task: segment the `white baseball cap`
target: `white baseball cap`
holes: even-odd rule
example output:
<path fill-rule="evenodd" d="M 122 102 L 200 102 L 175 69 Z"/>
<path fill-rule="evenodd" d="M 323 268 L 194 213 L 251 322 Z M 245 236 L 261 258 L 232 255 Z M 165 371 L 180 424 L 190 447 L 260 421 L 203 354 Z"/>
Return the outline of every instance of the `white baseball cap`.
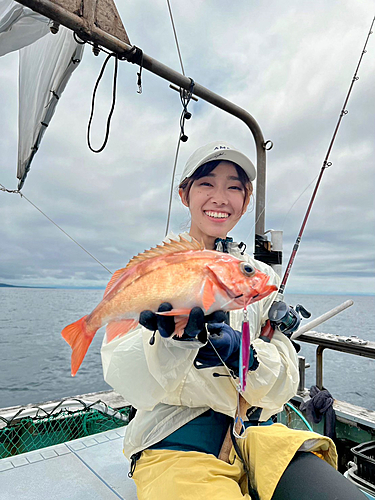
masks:
<path fill-rule="evenodd" d="M 223 161 L 229 161 L 234 163 L 241 167 L 246 173 L 252 182 L 256 177 L 256 171 L 254 166 L 250 159 L 233 146 L 223 141 L 215 141 L 199 148 L 189 157 L 181 176 L 181 181 L 182 181 L 191 176 L 199 167 L 208 162 L 216 160 Z"/>

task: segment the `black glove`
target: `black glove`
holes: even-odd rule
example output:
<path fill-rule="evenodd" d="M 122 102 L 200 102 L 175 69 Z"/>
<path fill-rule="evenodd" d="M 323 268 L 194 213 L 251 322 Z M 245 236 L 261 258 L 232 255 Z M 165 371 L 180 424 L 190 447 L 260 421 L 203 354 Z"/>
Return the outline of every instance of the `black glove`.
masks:
<path fill-rule="evenodd" d="M 139 322 L 142 326 L 154 332 L 155 332 L 157 329 L 162 337 L 168 337 L 172 335 L 175 329 L 175 324 L 174 317 L 170 316 L 158 315 L 150 310 L 145 310 L 140 313 Z M 173 309 L 172 304 L 165 302 L 160 305 L 157 312 L 165 312 L 169 311 Z"/>
<path fill-rule="evenodd" d="M 194 307 L 189 314 L 188 322 L 184 330 L 182 337 L 175 337 L 176 340 L 187 341 L 197 339 L 203 343 L 207 342 L 207 331 L 205 325 L 208 322 L 223 322 L 227 320 L 227 314 L 223 311 L 219 310 L 205 317 L 203 310 L 199 307 Z M 174 316 L 169 316 L 159 315 L 149 310 L 145 310 L 140 313 L 139 322 L 141 325 L 155 333 L 157 329 L 161 336 L 165 338 L 172 336 L 175 330 L 175 321 Z M 158 312 L 172 311 L 173 307 L 170 303 L 166 302 L 159 305 Z M 150 341 L 152 345 L 154 341 Z"/>
<path fill-rule="evenodd" d="M 238 375 L 239 373 L 239 354 L 242 334 L 238 331 L 233 329 L 228 325 L 224 323 L 208 323 L 207 328 L 210 333 L 209 342 L 199 350 L 196 360 L 199 364 L 195 363 L 196 368 L 204 368 L 222 365 L 224 363 Z M 259 365 L 256 355 L 256 351 L 250 345 L 249 371 L 254 371 Z"/>
<path fill-rule="evenodd" d="M 208 324 L 207 328 L 210 334 L 208 343 L 200 349 L 195 360 L 200 363 L 200 367 L 204 368 L 212 366 L 218 366 L 223 364 L 223 362 L 231 368 L 238 372 L 239 362 L 239 352 L 241 340 L 241 332 L 234 330 L 228 325 L 224 323 L 219 323 L 217 322 Z"/>

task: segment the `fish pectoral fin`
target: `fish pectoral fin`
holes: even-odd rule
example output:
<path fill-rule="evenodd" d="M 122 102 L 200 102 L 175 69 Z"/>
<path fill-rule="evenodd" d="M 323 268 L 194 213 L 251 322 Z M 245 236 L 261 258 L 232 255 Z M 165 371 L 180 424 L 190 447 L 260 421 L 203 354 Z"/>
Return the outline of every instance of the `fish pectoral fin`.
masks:
<path fill-rule="evenodd" d="M 175 318 L 175 328 L 174 335 L 178 337 L 181 337 L 183 334 L 188 321 L 188 319 L 186 316 L 182 317 L 181 316 Z"/>
<path fill-rule="evenodd" d="M 205 283 L 204 284 L 202 302 L 203 302 L 203 306 L 206 312 L 207 312 L 215 301 L 214 288 L 214 284 L 211 279 L 206 279 Z"/>
<path fill-rule="evenodd" d="M 154 313 L 158 315 L 169 316 L 180 316 L 189 315 L 191 308 L 179 308 L 177 309 L 173 309 L 169 311 L 161 312 L 156 312 Z"/>
<path fill-rule="evenodd" d="M 107 342 L 109 343 L 117 337 L 121 337 L 125 335 L 130 331 L 135 328 L 138 324 L 138 320 L 132 319 L 126 319 L 128 320 L 123 320 L 109 323 L 106 327 Z"/>

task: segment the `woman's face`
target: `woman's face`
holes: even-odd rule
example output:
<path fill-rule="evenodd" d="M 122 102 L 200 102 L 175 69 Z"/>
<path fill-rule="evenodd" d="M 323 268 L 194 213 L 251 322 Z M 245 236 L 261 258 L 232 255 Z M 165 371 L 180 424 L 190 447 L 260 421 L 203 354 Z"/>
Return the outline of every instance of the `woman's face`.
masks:
<path fill-rule="evenodd" d="M 224 239 L 230 230 L 236 225 L 247 208 L 247 203 L 244 207 L 245 191 L 244 187 L 239 179 L 235 166 L 231 162 L 221 161 L 218 165 L 211 173 L 194 181 L 190 189 L 189 195 L 187 200 L 184 193 L 180 188 L 180 194 L 183 204 L 189 208 L 191 215 L 191 222 L 190 235 L 199 241 L 203 239 L 206 248 L 213 247 L 214 240 L 219 237 Z"/>

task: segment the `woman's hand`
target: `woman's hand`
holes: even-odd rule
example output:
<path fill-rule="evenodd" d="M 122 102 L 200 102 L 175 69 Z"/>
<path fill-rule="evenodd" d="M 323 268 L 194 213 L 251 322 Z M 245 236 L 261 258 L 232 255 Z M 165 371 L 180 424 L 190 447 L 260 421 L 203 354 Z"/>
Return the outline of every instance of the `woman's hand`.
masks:
<path fill-rule="evenodd" d="M 207 342 L 207 332 L 205 324 L 213 322 L 218 323 L 225 322 L 227 319 L 227 315 L 223 310 L 216 311 L 205 317 L 203 310 L 199 307 L 194 307 L 190 312 L 187 324 L 181 337 L 175 337 L 177 340 L 186 341 L 198 339 L 199 341 L 203 343 Z M 146 328 L 154 332 L 158 330 L 161 336 L 165 338 L 170 337 L 174 334 L 175 328 L 175 321 L 174 316 L 169 316 L 159 315 L 149 310 L 146 310 L 141 312 L 139 320 L 140 324 Z M 170 303 L 165 302 L 160 305 L 157 312 L 164 312 L 171 311 L 173 308 Z"/>
<path fill-rule="evenodd" d="M 200 364 L 196 367 L 203 368 L 222 365 L 224 363 L 238 375 L 239 371 L 239 359 L 241 339 L 241 333 L 233 329 L 225 323 L 211 322 L 207 324 L 207 329 L 210 333 L 208 343 L 199 350 L 196 361 Z M 250 351 L 249 370 L 253 371 L 257 368 L 259 364 L 257 359 L 255 350 L 250 345 Z"/>

